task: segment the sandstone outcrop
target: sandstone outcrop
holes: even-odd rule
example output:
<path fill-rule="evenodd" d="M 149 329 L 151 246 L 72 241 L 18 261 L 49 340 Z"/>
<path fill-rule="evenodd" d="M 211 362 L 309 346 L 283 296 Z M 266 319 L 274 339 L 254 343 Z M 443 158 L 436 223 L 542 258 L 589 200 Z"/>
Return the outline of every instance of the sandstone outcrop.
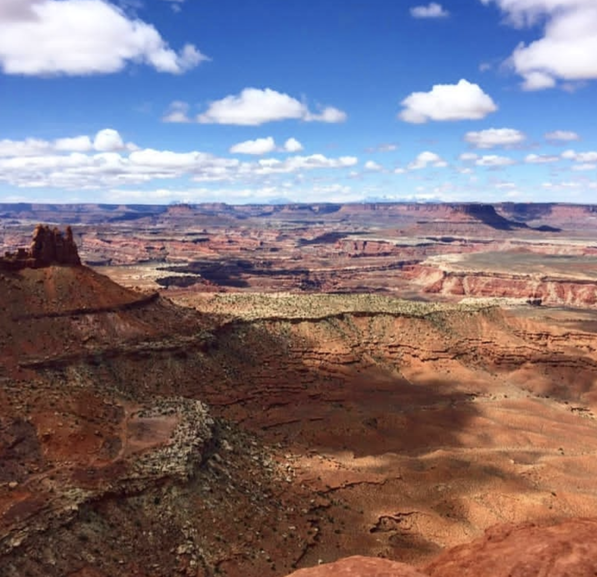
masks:
<path fill-rule="evenodd" d="M 287 577 L 594 577 L 597 566 L 597 519 L 571 519 L 552 526 L 540 526 L 532 524 L 512 525 L 514 524 L 498 525 L 488 529 L 483 537 L 472 542 L 447 550 L 427 566 L 416 569 L 412 566 L 383 559 L 359 556 L 347 558 L 331 563 L 296 571 Z"/>
<path fill-rule="evenodd" d="M 582 308 L 587 307 L 593 308 L 597 306 L 597 284 L 594 278 L 583 278 L 582 271 L 569 277 L 535 273 L 511 273 L 499 271 L 467 270 L 452 270 L 448 267 L 434 266 L 427 263 L 408 265 L 406 274 L 421 286 L 424 293 L 451 297 L 469 297 L 519 299 L 538 304 L 553 306 L 569 306 Z M 579 267 L 583 264 L 579 258 Z"/>
<path fill-rule="evenodd" d="M 425 568 L 429 577 L 593 577 L 597 570 L 597 519 L 570 519 L 559 524 L 547 527 L 530 524 L 497 526 L 488 530 L 482 538 L 445 552 Z"/>
<path fill-rule="evenodd" d="M 302 569 L 293 573 L 288 577 L 425 577 L 425 575 L 408 565 L 383 559 L 360 556 L 355 556 L 340 560 L 334 563 L 324 564 L 317 567 Z"/>
<path fill-rule="evenodd" d="M 67 226 L 64 234 L 56 228 L 52 228 L 40 224 L 35 229 L 30 249 L 19 248 L 15 253 L 6 252 L 4 257 L 0 259 L 0 270 L 21 270 L 27 268 L 42 268 L 54 265 L 69 266 L 80 266 L 81 262 L 76 245 L 74 241 L 71 227 Z"/>

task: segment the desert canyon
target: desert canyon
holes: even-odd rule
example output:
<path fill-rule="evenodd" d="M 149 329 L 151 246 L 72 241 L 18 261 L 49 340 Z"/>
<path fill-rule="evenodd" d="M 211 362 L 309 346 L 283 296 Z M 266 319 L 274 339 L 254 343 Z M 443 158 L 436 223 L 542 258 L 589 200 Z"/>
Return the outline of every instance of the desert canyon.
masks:
<path fill-rule="evenodd" d="M 212 577 L 316 577 L 595 576 L 597 566 L 597 206 L 556 204 L 376 204 L 294 205 L 0 205 L 0 385 L 0 577 Z"/>

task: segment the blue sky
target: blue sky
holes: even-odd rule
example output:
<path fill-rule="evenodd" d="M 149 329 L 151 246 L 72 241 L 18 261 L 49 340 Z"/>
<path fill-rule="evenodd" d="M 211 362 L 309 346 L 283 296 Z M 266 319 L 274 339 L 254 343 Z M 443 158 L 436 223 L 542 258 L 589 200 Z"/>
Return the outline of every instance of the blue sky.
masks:
<path fill-rule="evenodd" d="M 597 8 L 596 0 L 447 0 L 432 3 L 404 0 L 0 0 L 0 201 L 99 202 L 119 203 L 222 202 L 409 200 L 424 201 L 558 201 L 595 203 L 597 196 Z"/>

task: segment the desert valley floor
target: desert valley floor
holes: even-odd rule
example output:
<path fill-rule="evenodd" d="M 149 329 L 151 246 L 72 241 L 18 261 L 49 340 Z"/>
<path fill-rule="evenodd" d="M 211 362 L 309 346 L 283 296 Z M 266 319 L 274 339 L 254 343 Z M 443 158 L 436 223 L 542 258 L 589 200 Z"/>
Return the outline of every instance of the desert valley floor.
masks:
<path fill-rule="evenodd" d="M 331 575 L 538 575 L 596 575 L 597 562 L 597 207 L 568 205 L 378 204 L 374 205 L 199 206 L 0 205 L 0 275 L 0 575 L 92 577 L 240 576 Z M 37 222 L 72 226 L 72 236 L 49 232 L 30 247 L 31 233 Z"/>

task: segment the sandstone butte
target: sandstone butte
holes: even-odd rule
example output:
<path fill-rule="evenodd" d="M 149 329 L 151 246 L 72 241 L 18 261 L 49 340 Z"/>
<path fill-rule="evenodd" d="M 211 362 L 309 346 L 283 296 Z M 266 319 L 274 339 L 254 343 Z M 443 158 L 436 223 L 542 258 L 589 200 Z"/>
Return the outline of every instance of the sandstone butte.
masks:
<path fill-rule="evenodd" d="M 588 577 L 597 575 L 597 497 L 594 484 L 597 429 L 594 418 L 597 335 L 593 321 L 544 325 L 525 308 L 519 317 L 494 306 L 416 303 L 368 295 L 227 295 L 187 296 L 187 305 L 126 289 L 81 264 L 72 234 L 38 225 L 31 247 L 0 258 L 0 577 L 186 577 L 290 575 L 294 577 Z"/>

